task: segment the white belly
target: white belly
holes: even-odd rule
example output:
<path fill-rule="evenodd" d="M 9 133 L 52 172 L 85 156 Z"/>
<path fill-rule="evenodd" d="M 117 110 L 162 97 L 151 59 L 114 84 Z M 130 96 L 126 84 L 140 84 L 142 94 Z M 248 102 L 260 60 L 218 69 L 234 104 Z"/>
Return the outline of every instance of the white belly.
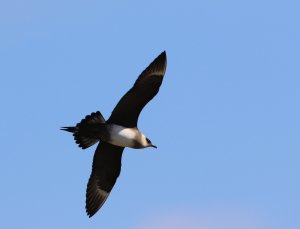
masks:
<path fill-rule="evenodd" d="M 109 129 L 110 137 L 109 142 L 114 145 L 125 147 L 134 147 L 135 143 L 139 138 L 139 133 L 136 129 L 123 127 L 118 125 L 112 124 Z"/>

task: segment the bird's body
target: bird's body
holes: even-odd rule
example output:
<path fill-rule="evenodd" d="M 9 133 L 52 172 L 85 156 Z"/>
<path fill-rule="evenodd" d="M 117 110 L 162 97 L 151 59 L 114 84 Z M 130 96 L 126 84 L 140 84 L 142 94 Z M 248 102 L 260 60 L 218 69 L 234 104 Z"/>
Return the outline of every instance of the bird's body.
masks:
<path fill-rule="evenodd" d="M 148 146 L 145 135 L 141 133 L 138 129 L 139 128 L 129 128 L 122 126 L 114 124 L 109 124 L 108 131 L 109 129 L 110 136 L 109 140 L 107 142 L 114 145 L 123 147 L 136 148 L 136 149 L 149 147 Z"/>
<path fill-rule="evenodd" d="M 99 111 L 93 113 L 88 115 L 73 127 L 64 127 L 61 129 L 72 133 L 76 142 L 81 148 L 85 149 L 100 141 L 94 155 L 92 172 L 87 186 L 86 199 L 86 210 L 89 217 L 93 216 L 101 207 L 105 202 L 117 179 L 121 170 L 121 159 L 124 148 L 127 147 L 139 149 L 148 147 L 152 147 L 156 148 L 146 136 L 138 129 L 137 124 L 139 115 L 144 106 L 156 95 L 162 82 L 166 68 L 166 53 L 163 52 L 142 72 L 131 89 L 124 95 L 114 109 L 109 119 L 106 121 Z"/>

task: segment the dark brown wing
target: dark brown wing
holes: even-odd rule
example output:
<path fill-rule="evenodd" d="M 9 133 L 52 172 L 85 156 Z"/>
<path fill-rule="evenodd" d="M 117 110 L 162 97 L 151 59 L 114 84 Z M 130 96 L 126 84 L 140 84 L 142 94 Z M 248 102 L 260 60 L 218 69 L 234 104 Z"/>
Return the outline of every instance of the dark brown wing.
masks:
<path fill-rule="evenodd" d="M 144 106 L 158 93 L 161 84 L 165 73 L 166 67 L 166 52 L 164 51 L 143 71 L 136 81 L 133 87 L 123 96 L 114 109 L 110 117 L 107 122 L 116 124 L 121 125 L 127 127 L 136 127 L 139 115 Z"/>
<path fill-rule="evenodd" d="M 121 159 L 124 148 L 109 144 L 110 143 L 100 142 L 95 152 L 93 163 L 92 172 L 87 186 L 86 197 L 86 211 L 88 216 L 91 217 L 99 210 L 106 200 L 112 189 L 120 173 L 121 169 Z"/>

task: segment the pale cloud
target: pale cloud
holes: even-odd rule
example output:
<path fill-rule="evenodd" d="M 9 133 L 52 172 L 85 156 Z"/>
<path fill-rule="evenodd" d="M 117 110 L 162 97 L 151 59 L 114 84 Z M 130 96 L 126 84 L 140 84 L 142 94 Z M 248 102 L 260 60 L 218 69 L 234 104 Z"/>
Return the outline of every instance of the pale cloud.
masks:
<path fill-rule="evenodd" d="M 258 216 L 252 213 L 238 209 L 232 210 L 234 209 L 211 209 L 206 211 L 204 210 L 200 211 L 188 209 L 183 209 L 179 210 L 175 210 L 170 212 L 166 212 L 159 214 L 152 214 L 151 216 L 147 217 L 138 225 L 137 225 L 136 229 L 278 229 L 273 226 L 271 226 L 267 219 L 262 219 Z"/>

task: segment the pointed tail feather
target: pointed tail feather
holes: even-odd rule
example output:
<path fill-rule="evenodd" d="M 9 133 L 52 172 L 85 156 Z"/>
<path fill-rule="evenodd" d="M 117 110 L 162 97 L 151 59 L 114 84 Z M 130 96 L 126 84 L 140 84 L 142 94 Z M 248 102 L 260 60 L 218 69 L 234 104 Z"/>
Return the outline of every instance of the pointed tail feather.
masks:
<path fill-rule="evenodd" d="M 74 133 L 79 129 L 76 127 L 61 127 L 60 131 L 61 130 L 69 132 Z"/>

